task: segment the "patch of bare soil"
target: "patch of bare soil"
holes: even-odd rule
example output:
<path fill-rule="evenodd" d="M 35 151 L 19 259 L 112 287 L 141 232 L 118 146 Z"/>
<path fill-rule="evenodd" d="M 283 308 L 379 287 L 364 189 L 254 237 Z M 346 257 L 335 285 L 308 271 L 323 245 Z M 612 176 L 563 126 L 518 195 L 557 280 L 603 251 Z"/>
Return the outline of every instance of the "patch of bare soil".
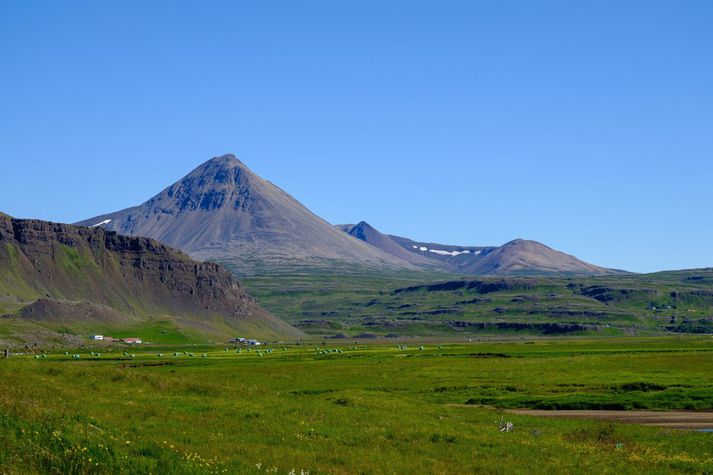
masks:
<path fill-rule="evenodd" d="M 543 417 L 554 417 L 578 419 L 589 419 L 608 420 L 617 422 L 666 427 L 678 429 L 689 429 L 700 430 L 713 428 L 713 412 L 673 411 L 627 411 L 605 410 L 545 410 L 523 409 L 514 409 L 504 411 L 513 414 Z"/>

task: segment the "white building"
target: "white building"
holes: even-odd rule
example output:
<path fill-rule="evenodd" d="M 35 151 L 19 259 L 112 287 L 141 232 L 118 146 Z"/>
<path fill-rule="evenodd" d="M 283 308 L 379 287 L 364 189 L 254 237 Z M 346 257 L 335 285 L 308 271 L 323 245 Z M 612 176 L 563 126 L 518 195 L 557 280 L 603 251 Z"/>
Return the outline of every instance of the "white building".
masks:
<path fill-rule="evenodd" d="M 234 338 L 229 342 L 232 343 L 240 343 L 244 345 L 258 346 L 263 344 L 255 339 L 251 339 L 240 337 L 236 338 Z"/>
<path fill-rule="evenodd" d="M 92 340 L 95 340 L 100 341 L 104 340 L 104 339 L 103 335 L 93 335 L 89 338 Z"/>

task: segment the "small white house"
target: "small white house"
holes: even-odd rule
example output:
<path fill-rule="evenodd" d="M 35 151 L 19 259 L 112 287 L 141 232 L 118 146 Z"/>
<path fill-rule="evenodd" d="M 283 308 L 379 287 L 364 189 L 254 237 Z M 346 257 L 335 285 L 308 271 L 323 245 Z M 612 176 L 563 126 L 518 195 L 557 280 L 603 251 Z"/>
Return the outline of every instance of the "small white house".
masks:
<path fill-rule="evenodd" d="M 89 338 L 92 340 L 101 341 L 105 340 L 104 339 L 103 335 L 93 335 Z"/>
<path fill-rule="evenodd" d="M 238 343 L 243 345 L 258 346 L 262 345 L 262 343 L 254 339 L 251 339 L 242 337 L 238 337 L 230 340 L 231 341 L 228 342 L 237 344 Z"/>

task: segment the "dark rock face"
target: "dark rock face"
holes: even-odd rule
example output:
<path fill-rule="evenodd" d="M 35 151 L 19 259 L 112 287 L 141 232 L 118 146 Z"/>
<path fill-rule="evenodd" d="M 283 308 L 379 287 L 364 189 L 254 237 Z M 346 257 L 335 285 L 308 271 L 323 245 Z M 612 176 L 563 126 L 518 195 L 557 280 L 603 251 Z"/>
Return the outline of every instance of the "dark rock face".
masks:
<path fill-rule="evenodd" d="M 106 306 L 115 311 L 130 315 L 165 315 L 211 317 L 219 317 L 236 322 L 247 321 L 262 322 L 266 326 L 289 331 L 290 327 L 266 312 L 247 294 L 229 272 L 217 264 L 192 260 L 184 254 L 151 239 L 121 235 L 98 227 L 91 228 L 33 220 L 22 220 L 0 215 L 0 265 L 12 270 L 13 279 L 6 284 L 33 290 L 39 296 Z M 49 301 L 36 304 L 37 308 L 50 309 L 69 308 L 66 303 L 59 304 Z"/>
<path fill-rule="evenodd" d="M 602 286 L 589 286 L 581 289 L 579 293 L 584 296 L 592 298 L 604 303 L 624 301 L 639 296 L 655 296 L 659 291 L 652 289 L 613 288 Z"/>
<path fill-rule="evenodd" d="M 425 291 L 432 292 L 462 290 L 474 290 L 481 294 L 507 290 L 528 290 L 536 287 L 536 281 L 527 279 L 510 279 L 502 279 L 495 281 L 467 280 L 463 280 L 449 281 L 426 285 L 421 285 L 402 288 L 394 290 L 395 294 L 407 292 Z"/>
<path fill-rule="evenodd" d="M 460 309 L 448 308 L 442 309 L 426 310 L 418 312 L 410 311 L 402 312 L 399 314 L 405 316 L 416 315 L 436 315 L 453 314 L 460 313 Z"/>
<path fill-rule="evenodd" d="M 192 307 L 215 311 L 219 310 L 232 317 L 246 316 L 252 307 L 257 307 L 253 300 L 242 291 L 241 287 L 226 270 L 216 264 L 194 261 L 164 245 L 150 239 L 124 236 L 98 228 L 85 228 L 62 224 L 33 220 L 1 219 L 0 226 L 5 232 L 0 233 L 0 238 L 4 241 L 11 227 L 13 239 L 23 253 L 30 261 L 45 264 L 37 271 L 44 276 L 43 281 L 49 285 L 59 275 L 48 262 L 57 255 L 56 243 L 75 249 L 86 249 L 101 260 L 102 253 L 108 251 L 117 262 L 119 274 L 126 288 L 139 293 L 151 288 L 162 297 L 168 297 L 164 303 L 173 306 L 180 301 L 181 307 L 188 305 Z M 71 282 L 57 282 L 71 287 Z"/>
<path fill-rule="evenodd" d="M 459 321 L 449 321 L 448 324 L 454 328 L 461 329 L 471 328 L 472 329 L 485 330 L 489 329 L 503 331 L 531 331 L 549 335 L 570 333 L 582 331 L 599 331 L 600 327 L 593 325 L 587 325 L 575 323 L 532 323 L 510 322 L 481 322 Z"/>

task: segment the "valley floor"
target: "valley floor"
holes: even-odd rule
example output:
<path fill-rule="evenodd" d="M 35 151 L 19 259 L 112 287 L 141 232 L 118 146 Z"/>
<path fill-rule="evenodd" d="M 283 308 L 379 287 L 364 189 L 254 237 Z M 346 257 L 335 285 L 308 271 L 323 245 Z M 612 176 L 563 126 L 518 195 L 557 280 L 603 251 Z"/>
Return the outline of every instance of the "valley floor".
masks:
<path fill-rule="evenodd" d="M 528 414 L 505 412 L 514 409 L 572 410 L 668 410 L 709 411 L 713 409 L 713 337 L 669 338 L 578 338 L 511 341 L 420 346 L 372 345 L 319 347 L 291 346 L 237 352 L 235 347 L 192 347 L 114 349 L 101 355 L 61 351 L 13 356 L 0 362 L 0 473 L 340 473 L 713 473 L 713 434 L 600 420 L 539 417 Z M 499 432 L 503 422 L 513 422 L 514 432 Z"/>

